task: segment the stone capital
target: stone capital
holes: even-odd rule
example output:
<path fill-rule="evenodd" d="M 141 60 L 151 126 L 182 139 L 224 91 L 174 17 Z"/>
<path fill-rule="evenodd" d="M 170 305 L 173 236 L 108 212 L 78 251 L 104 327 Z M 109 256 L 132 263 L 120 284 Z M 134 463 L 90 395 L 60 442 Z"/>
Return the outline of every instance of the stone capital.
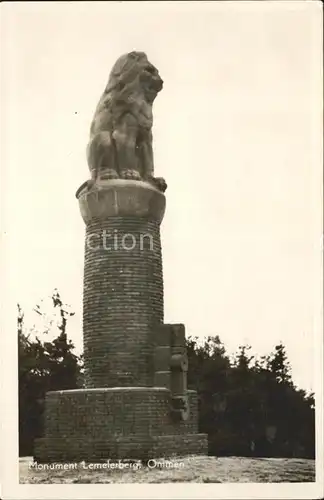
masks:
<path fill-rule="evenodd" d="M 119 179 L 101 180 L 90 187 L 86 181 L 77 191 L 76 196 L 78 198 L 81 214 L 83 219 L 86 224 L 90 222 L 93 218 L 106 219 L 113 216 L 119 216 L 123 217 L 132 216 L 145 218 L 156 221 L 160 224 L 163 218 L 165 210 L 165 198 L 164 194 L 149 183 L 144 181 Z"/>

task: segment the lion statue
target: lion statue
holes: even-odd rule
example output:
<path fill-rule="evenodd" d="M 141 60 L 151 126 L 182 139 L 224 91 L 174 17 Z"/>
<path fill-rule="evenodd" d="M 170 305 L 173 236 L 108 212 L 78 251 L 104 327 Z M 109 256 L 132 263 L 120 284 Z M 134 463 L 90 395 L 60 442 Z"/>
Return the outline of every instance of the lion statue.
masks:
<path fill-rule="evenodd" d="M 87 148 L 87 158 L 91 176 L 91 185 L 99 179 L 114 179 L 118 178 L 140 180 L 145 180 L 153 184 L 161 191 L 165 191 L 166 184 L 163 178 L 154 178 L 154 172 L 152 138 L 152 128 L 153 122 L 152 107 L 154 99 L 162 88 L 163 82 L 156 68 L 149 62 L 145 53 L 133 51 L 120 57 L 112 68 L 107 85 L 97 106 L 91 126 L 90 133 L 90 138 Z"/>

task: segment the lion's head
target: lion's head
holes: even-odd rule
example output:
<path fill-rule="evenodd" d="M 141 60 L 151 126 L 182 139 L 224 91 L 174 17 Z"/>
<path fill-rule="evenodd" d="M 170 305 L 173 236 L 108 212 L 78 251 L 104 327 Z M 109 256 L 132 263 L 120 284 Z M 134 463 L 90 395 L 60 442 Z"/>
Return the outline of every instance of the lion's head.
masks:
<path fill-rule="evenodd" d="M 133 51 L 129 53 L 125 54 L 118 58 L 111 71 L 105 93 L 115 97 L 120 101 L 134 94 L 142 93 L 147 102 L 152 103 L 158 92 L 162 89 L 163 83 L 158 71 L 148 60 L 145 53 Z"/>

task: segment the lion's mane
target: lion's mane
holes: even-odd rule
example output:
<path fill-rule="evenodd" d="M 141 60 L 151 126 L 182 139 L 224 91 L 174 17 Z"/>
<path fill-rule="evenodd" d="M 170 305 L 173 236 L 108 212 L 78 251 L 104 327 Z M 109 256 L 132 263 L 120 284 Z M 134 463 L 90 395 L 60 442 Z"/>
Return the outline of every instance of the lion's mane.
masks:
<path fill-rule="evenodd" d="M 139 99 L 144 102 L 145 98 L 142 94 L 142 85 L 140 81 L 140 76 L 145 67 L 149 64 L 146 54 L 142 52 L 130 52 L 132 53 L 122 55 L 115 63 L 110 73 L 108 83 L 96 109 L 91 127 L 91 135 L 103 130 L 113 130 L 115 124 L 125 112 L 133 113 L 136 117 L 139 113 Z"/>

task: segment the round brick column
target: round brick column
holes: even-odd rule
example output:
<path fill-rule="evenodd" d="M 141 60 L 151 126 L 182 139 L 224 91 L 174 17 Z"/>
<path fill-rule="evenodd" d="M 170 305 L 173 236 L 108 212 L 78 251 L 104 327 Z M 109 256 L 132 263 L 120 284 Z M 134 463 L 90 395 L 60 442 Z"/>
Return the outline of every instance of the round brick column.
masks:
<path fill-rule="evenodd" d="M 154 386 L 154 332 L 157 326 L 163 323 L 163 282 L 160 234 L 160 224 L 163 218 L 165 207 L 165 196 L 151 185 L 143 181 L 118 180 L 101 181 L 91 188 L 81 187 L 77 194 L 80 206 L 81 213 L 86 225 L 84 279 L 83 304 L 83 331 L 85 378 L 86 387 L 127 387 Z"/>

